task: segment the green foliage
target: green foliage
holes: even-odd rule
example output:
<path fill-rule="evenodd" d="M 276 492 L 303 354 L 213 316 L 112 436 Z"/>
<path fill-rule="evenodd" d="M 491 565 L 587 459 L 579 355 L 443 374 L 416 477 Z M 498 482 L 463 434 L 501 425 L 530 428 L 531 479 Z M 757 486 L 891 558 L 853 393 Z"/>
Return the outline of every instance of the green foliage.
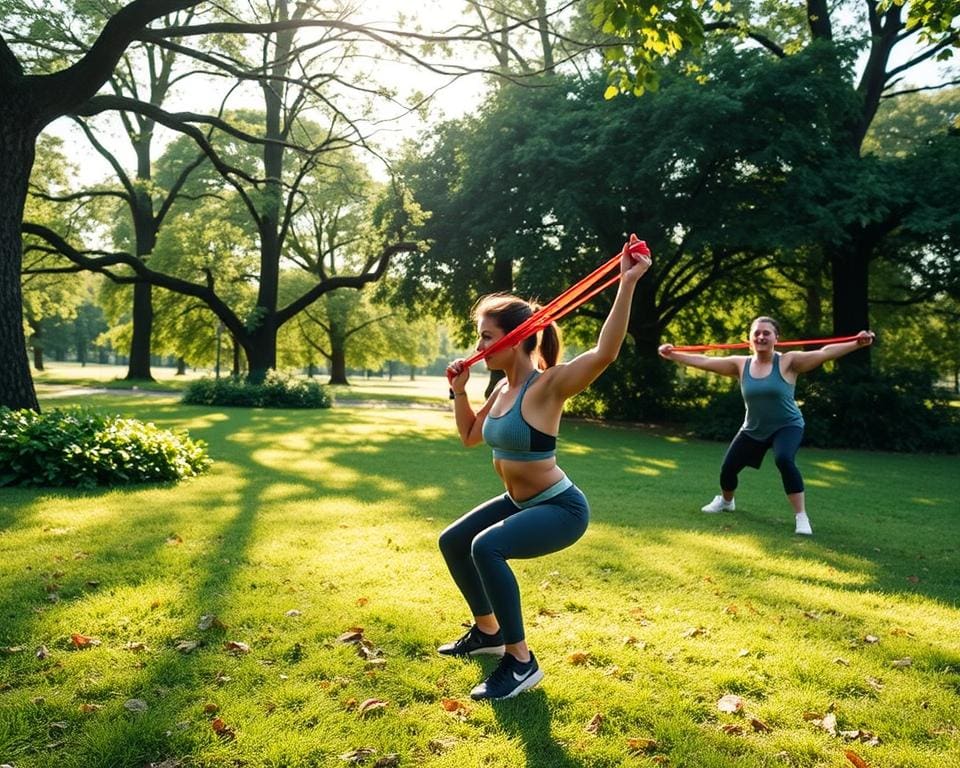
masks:
<path fill-rule="evenodd" d="M 28 409 L 14 411 L 0 407 L 0 486 L 65 486 L 82 488 L 152 482 L 175 481 L 203 473 L 211 464 L 204 442 L 190 440 L 185 434 L 157 428 L 154 424 L 113 416 L 107 416 L 83 409 L 53 410 L 42 414 Z"/>
<path fill-rule="evenodd" d="M 805 420 L 804 445 L 829 448 L 853 448 L 901 452 L 960 453 L 960 410 L 951 406 L 934 385 L 934 374 L 923 368 L 894 368 L 883 372 L 866 373 L 856 370 L 817 371 L 798 380 L 797 395 Z M 709 395 L 703 407 L 691 408 L 693 433 L 700 438 L 726 441 L 732 438 L 743 421 L 744 407 L 739 387 L 734 384 L 728 389 Z"/>
<path fill-rule="evenodd" d="M 887 371 L 870 374 L 840 369 L 802 379 L 803 385 L 798 393 L 807 425 L 805 438 L 811 445 L 908 452 L 929 452 L 960 453 L 960 410 L 951 406 L 934 386 L 934 373 L 921 368 L 893 368 Z"/>
<path fill-rule="evenodd" d="M 212 379 L 206 378 L 193 382 L 186 389 L 182 402 L 186 404 L 270 408 L 329 408 L 333 402 L 326 388 L 314 381 L 296 379 L 271 370 L 262 383 L 256 384 L 231 378 Z"/>

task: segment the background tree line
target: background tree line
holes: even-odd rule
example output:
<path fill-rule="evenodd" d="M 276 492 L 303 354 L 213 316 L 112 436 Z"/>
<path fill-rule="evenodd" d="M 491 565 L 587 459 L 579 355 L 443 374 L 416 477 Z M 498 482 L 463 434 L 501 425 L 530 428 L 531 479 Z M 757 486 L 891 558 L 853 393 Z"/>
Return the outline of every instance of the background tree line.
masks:
<path fill-rule="evenodd" d="M 463 22 L 476 27 L 456 40 L 488 46 L 497 75 L 476 115 L 436 125 L 394 161 L 388 183 L 374 182 L 363 168 L 369 137 L 331 104 L 318 78 L 320 51 L 360 50 L 362 35 L 327 17 L 323 42 L 308 43 L 295 32 L 318 21 L 304 5 L 270 4 L 265 22 L 271 45 L 254 61 L 235 22 L 204 22 L 230 42 L 229 54 L 174 44 L 197 19 L 170 17 L 122 55 L 147 57 L 114 69 L 113 95 L 97 95 L 72 112 L 94 148 L 107 157 L 98 121 L 120 118 L 138 150 L 136 175 L 113 164 L 120 186 L 40 191 L 47 222 L 25 226 L 27 251 L 53 260 L 55 252 L 133 286 L 105 299 L 116 339 L 136 350 L 144 286 L 165 287 L 147 339 L 205 338 L 222 322 L 255 376 L 276 365 L 326 363 L 339 371 L 348 341 L 382 333 L 386 316 L 463 319 L 479 294 L 501 289 L 549 299 L 618 248 L 627 233 L 635 230 L 654 247 L 655 268 L 636 298 L 627 353 L 579 407 L 594 414 L 632 418 L 659 418 L 692 402 L 654 353 L 659 342 L 738 339 L 752 314 L 771 313 L 783 318 L 787 336 L 844 335 L 872 325 L 882 333 L 873 366 L 877 375 L 904 364 L 957 380 L 957 346 L 938 332 L 956 318 L 958 213 L 952 199 L 958 177 L 956 88 L 909 88 L 903 78 L 924 60 L 950 55 L 957 44 L 955 4 L 808 3 L 786 7 L 759 3 L 609 3 L 575 2 L 572 13 L 556 16 L 541 3 L 468 4 Z M 182 76 L 173 53 L 259 87 L 264 105 L 208 115 L 164 111 L 162 101 Z M 606 310 L 603 296 L 563 325 L 571 340 L 587 339 Z M 155 159 L 143 149 L 157 122 L 185 133 Z M 117 252 L 72 244 L 69 232 L 104 232 Z M 100 223 L 69 230 L 55 223 L 66 205 Z M 844 368 L 866 371 L 872 362 L 866 353 L 843 359 Z M 348 301 L 339 287 L 365 283 L 378 287 Z M 56 169 L 38 165 L 33 180 L 53 179 Z M 44 263 L 26 271 L 34 280 L 56 268 Z M 893 64 L 896 48 L 911 45 L 907 62 Z M 181 13 L 194 14 L 203 3 L 185 3 Z M 683 381 L 699 393 L 704 381 Z"/>

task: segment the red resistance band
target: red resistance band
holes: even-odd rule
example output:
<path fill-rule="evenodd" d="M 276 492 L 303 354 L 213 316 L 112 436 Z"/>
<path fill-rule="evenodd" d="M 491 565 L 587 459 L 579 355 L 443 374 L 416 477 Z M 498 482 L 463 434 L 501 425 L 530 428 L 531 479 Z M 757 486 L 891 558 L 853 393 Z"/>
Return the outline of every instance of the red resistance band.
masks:
<path fill-rule="evenodd" d="M 501 350 L 519 343 L 585 303 L 607 287 L 619 280 L 619 273 L 609 277 L 609 273 L 618 268 L 620 261 L 620 253 L 605 263 L 535 312 L 521 324 L 483 350 L 475 353 L 464 361 L 464 365 L 468 367 L 485 358 Z M 644 241 L 638 241 L 630 247 L 629 252 L 636 256 L 650 256 L 650 250 Z"/>
<path fill-rule="evenodd" d="M 738 349 L 748 349 L 750 346 L 749 342 L 738 342 L 740 343 L 691 345 L 683 346 L 674 346 L 672 351 L 685 352 L 699 352 L 713 350 Z M 775 346 L 801 346 L 818 344 L 837 343 L 852 341 L 858 339 L 859 335 L 839 337 L 821 339 L 782 341 L 776 342 Z"/>

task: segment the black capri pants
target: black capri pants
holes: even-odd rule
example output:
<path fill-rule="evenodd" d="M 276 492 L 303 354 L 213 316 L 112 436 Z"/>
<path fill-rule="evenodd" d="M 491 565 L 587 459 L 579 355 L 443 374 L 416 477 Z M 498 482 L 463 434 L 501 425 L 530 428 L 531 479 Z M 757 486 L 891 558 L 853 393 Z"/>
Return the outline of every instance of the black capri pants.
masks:
<path fill-rule="evenodd" d="M 803 480 L 794 460 L 803 438 L 803 427 L 789 426 L 780 429 L 765 440 L 761 441 L 751 437 L 741 431 L 734 437 L 727 450 L 721 467 L 720 478 L 721 490 L 733 492 L 738 487 L 738 475 L 743 468 L 747 466 L 759 469 L 767 451 L 772 447 L 776 466 L 780 472 L 784 490 L 787 495 L 804 492 Z"/>

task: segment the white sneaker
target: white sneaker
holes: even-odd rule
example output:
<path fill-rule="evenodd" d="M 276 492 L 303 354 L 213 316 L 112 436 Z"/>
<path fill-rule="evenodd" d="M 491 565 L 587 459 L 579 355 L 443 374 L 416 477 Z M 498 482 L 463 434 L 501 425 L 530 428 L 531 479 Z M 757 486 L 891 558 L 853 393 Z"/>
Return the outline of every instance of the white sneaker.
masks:
<path fill-rule="evenodd" d="M 796 522 L 795 533 L 803 535 L 812 535 L 812 530 L 809 519 L 806 512 L 795 514 Z"/>
<path fill-rule="evenodd" d="M 726 511 L 735 511 L 735 500 L 726 501 L 722 495 L 717 495 L 711 502 L 701 508 L 701 511 L 705 513 L 718 513 Z"/>

